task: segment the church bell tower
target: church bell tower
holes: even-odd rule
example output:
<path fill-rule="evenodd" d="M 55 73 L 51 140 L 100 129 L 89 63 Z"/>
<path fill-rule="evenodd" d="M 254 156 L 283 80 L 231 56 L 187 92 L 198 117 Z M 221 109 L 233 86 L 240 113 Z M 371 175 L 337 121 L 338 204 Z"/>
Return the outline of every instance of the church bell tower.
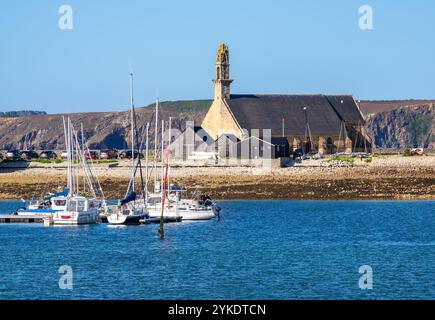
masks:
<path fill-rule="evenodd" d="M 229 79 L 229 54 L 228 47 L 222 43 L 219 47 L 216 57 L 216 78 L 217 79 L 213 80 L 215 91 L 215 100 L 222 99 L 230 99 L 230 84 L 234 81 Z"/>

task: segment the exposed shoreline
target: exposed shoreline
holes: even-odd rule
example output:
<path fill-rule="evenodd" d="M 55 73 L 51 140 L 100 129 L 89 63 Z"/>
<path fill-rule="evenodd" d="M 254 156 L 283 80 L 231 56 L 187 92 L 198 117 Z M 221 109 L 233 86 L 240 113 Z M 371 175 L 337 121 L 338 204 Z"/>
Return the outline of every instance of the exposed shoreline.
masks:
<path fill-rule="evenodd" d="M 171 169 L 171 181 L 187 187 L 192 192 L 199 185 L 201 190 L 216 199 L 235 200 L 388 200 L 435 200 L 435 156 L 416 157 L 382 156 L 373 158 L 372 163 L 357 160 L 354 166 L 328 166 L 322 161 L 307 161 L 296 167 L 274 169 L 239 167 L 179 167 Z M 37 166 L 24 169 L 0 169 L 0 199 L 6 200 L 40 198 L 45 192 L 53 192 L 65 185 L 66 176 L 64 168 L 58 166 L 37 164 Z M 96 171 L 107 199 L 118 199 L 124 196 L 131 171 L 127 161 L 111 169 L 107 164 L 97 166 Z"/>

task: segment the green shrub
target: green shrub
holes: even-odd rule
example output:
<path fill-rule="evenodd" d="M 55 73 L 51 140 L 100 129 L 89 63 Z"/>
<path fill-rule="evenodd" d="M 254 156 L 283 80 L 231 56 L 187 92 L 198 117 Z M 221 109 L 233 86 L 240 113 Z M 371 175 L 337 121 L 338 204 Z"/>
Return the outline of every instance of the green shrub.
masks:
<path fill-rule="evenodd" d="M 56 163 L 57 164 L 62 163 L 62 159 L 57 159 L 59 158 L 53 159 L 46 159 L 42 158 L 38 158 L 33 160 L 32 161 L 44 164 Z"/>
<path fill-rule="evenodd" d="M 50 160 L 48 159 L 39 158 L 32 160 L 35 162 L 46 164 L 50 163 Z"/>
<path fill-rule="evenodd" d="M 419 114 L 421 113 L 417 113 L 412 115 L 412 117 L 410 121 L 406 127 L 406 129 L 411 136 L 412 142 L 414 145 L 418 145 L 424 147 L 428 140 L 432 125 L 433 118 L 429 115 Z"/>
<path fill-rule="evenodd" d="M 325 160 L 329 163 L 333 161 L 338 161 L 346 163 L 348 163 L 353 166 L 355 161 L 355 159 L 351 157 L 343 155 L 337 155 Z"/>
<path fill-rule="evenodd" d="M 407 156 L 412 156 L 411 150 L 408 148 L 406 149 L 402 152 L 402 156 L 409 157 Z"/>

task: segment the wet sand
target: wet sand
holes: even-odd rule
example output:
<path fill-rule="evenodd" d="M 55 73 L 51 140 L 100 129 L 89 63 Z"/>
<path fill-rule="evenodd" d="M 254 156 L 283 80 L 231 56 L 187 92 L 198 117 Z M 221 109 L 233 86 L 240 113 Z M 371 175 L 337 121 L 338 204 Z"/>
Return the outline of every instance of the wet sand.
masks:
<path fill-rule="evenodd" d="M 435 156 L 416 157 L 383 156 L 374 158 L 370 164 L 358 159 L 353 167 L 342 164 L 330 165 L 321 160 L 305 162 L 294 167 L 273 169 L 265 168 L 231 167 L 182 167 L 172 168 L 170 181 L 187 187 L 191 193 L 197 186 L 202 191 L 217 199 L 287 199 L 334 200 L 435 199 Z M 39 198 L 47 192 L 54 192 L 66 185 L 66 170 L 61 166 L 34 164 L 27 169 L 10 169 L 0 168 L 0 199 L 24 199 Z M 106 164 L 96 166 L 96 174 L 108 199 L 118 199 L 124 196 L 131 172 L 127 161 L 112 168 Z"/>

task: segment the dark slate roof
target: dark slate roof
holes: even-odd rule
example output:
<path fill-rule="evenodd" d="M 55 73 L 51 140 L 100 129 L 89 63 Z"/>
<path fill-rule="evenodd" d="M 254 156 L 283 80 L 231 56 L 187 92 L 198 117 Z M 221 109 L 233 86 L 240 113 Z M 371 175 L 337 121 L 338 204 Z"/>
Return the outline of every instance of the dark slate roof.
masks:
<path fill-rule="evenodd" d="M 261 137 L 255 136 L 251 135 L 253 136 L 250 136 L 238 142 L 240 144 L 245 142 L 246 141 L 251 140 L 255 140 L 253 139 L 260 141 L 258 142 L 266 143 L 271 145 L 275 145 L 272 140 L 273 140 L 273 138 L 269 139 L 272 141 L 267 141 Z"/>
<path fill-rule="evenodd" d="M 210 145 L 214 143 L 214 142 L 213 138 L 209 135 L 207 131 L 205 130 L 200 126 L 196 126 L 192 127 L 190 126 L 186 128 L 181 135 L 185 135 L 187 130 L 193 130 L 194 134 L 195 134 L 194 139 L 198 141 L 201 140 L 204 142 L 205 142 Z"/>
<path fill-rule="evenodd" d="M 325 97 L 334 108 L 343 120 L 348 123 L 352 123 L 357 124 L 360 122 L 364 121 L 362 114 L 359 109 L 351 95 L 326 95 Z"/>
<path fill-rule="evenodd" d="M 200 126 L 194 126 L 193 129 L 195 133 L 201 130 L 202 130 L 204 129 Z"/>
<path fill-rule="evenodd" d="M 345 95 L 329 96 L 320 95 L 231 95 L 230 99 L 226 101 L 229 107 L 242 129 L 272 129 L 272 135 L 282 135 L 282 120 L 284 117 L 284 127 L 286 135 L 300 135 L 305 133 L 305 114 L 304 107 L 307 107 L 307 114 L 308 120 L 312 134 L 338 134 L 340 130 L 341 121 L 353 122 L 364 121 L 351 95 Z"/>
<path fill-rule="evenodd" d="M 287 138 L 285 137 L 271 137 L 271 143 L 275 145 L 285 145 L 289 143 Z"/>
<path fill-rule="evenodd" d="M 229 133 L 225 133 L 221 135 L 220 135 L 216 141 L 219 142 L 217 141 L 224 140 L 228 140 L 232 142 L 237 142 L 241 140 L 236 136 L 233 134 Z"/>
<path fill-rule="evenodd" d="M 242 143 L 247 140 L 257 139 L 259 141 L 276 146 L 282 146 L 289 145 L 288 139 L 285 137 L 272 137 L 271 136 L 270 141 L 265 141 L 267 140 L 262 138 L 264 137 L 251 136 L 237 143 Z"/>

